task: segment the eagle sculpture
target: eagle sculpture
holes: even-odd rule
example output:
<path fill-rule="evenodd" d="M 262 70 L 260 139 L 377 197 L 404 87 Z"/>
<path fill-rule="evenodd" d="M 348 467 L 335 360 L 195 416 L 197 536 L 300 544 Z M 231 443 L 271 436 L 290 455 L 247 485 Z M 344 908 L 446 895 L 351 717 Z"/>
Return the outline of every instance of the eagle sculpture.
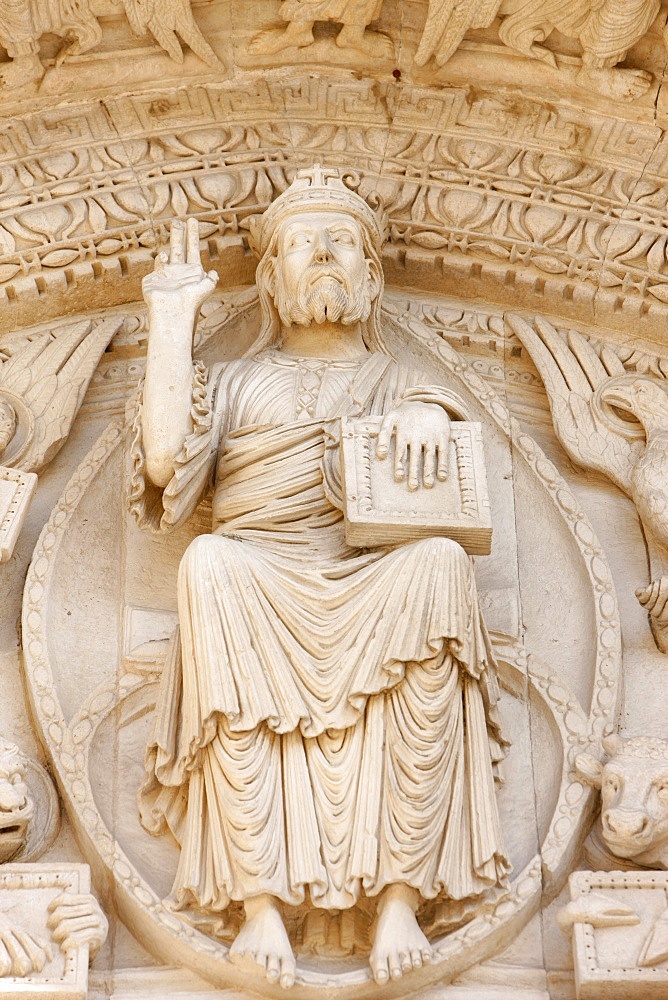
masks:
<path fill-rule="evenodd" d="M 508 315 L 505 322 L 527 350 L 539 371 L 546 389 L 556 435 L 571 459 L 578 465 L 604 474 L 634 501 L 644 532 L 649 556 L 651 583 L 637 590 L 636 595 L 649 614 L 655 641 L 663 653 L 668 652 L 668 384 L 655 376 L 627 372 L 617 354 L 605 344 L 598 353 L 586 337 L 574 331 L 563 334 L 543 318 L 536 317 L 532 325 L 518 315 Z"/>
<path fill-rule="evenodd" d="M 53 34 L 66 39 L 56 57 L 56 66 L 66 58 L 82 54 L 96 47 L 102 39 L 102 30 L 91 0 L 50 0 L 49 4 L 38 0 L 0 0 L 0 42 L 12 60 L 0 67 L 0 82 L 6 87 L 25 87 L 40 81 L 46 71 L 39 54 L 39 39 L 46 34 Z M 187 44 L 201 60 L 213 68 L 220 68 L 220 61 L 202 34 L 193 16 L 190 0 L 121 0 L 133 34 L 140 36 L 150 33 L 161 48 L 166 51 L 172 60 L 182 64 L 184 56 L 179 37 Z"/>
<path fill-rule="evenodd" d="M 36 472 L 50 462 L 65 442 L 93 374 L 105 349 L 122 322 L 122 317 L 117 316 L 100 320 L 86 320 L 74 324 L 55 337 L 46 332 L 24 342 L 0 365 L 0 463 L 6 467 L 18 468 L 25 472 Z"/>
<path fill-rule="evenodd" d="M 427 19 L 415 58 L 416 65 L 424 65 L 432 56 L 440 67 L 451 58 L 469 30 L 491 27 L 497 16 L 501 18 L 499 37 L 506 46 L 533 58 L 539 59 L 556 68 L 554 53 L 542 44 L 554 30 L 579 41 L 583 49 L 582 66 L 577 82 L 612 99 L 632 100 L 642 95 L 651 85 L 651 74 L 640 70 L 613 68 L 625 58 L 627 51 L 645 35 L 660 11 L 660 0 L 429 0 Z"/>

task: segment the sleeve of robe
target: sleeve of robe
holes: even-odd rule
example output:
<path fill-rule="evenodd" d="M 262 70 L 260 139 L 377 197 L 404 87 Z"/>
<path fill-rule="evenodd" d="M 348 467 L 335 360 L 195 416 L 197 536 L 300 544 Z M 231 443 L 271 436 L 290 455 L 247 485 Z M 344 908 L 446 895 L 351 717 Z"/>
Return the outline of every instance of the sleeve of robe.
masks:
<path fill-rule="evenodd" d="M 130 452 L 129 488 L 129 508 L 139 526 L 156 533 L 166 533 L 181 527 L 195 511 L 203 495 L 212 484 L 218 446 L 222 430 L 224 408 L 216 405 L 222 389 L 223 369 L 217 365 L 210 379 L 202 361 L 193 364 L 191 412 L 192 430 L 175 462 L 174 476 L 164 489 L 153 485 L 146 475 L 146 460 L 143 443 L 142 409 L 143 401 L 143 382 L 131 404 L 132 442 Z"/>

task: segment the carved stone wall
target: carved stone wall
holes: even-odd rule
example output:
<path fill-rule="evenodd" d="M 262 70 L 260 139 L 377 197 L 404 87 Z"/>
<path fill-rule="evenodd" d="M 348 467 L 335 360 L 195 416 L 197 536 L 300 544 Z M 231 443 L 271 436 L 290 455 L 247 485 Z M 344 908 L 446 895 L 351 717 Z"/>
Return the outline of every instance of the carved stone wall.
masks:
<path fill-rule="evenodd" d="M 12 854 L 0 891 L 0 942 L 33 926 L 47 960 L 0 969 L 0 996 L 14 997 L 34 979 L 45 996 L 117 998 L 290 996 L 231 967 L 226 938 L 182 920 L 164 904 L 178 856 L 175 841 L 149 838 L 140 826 L 135 802 L 159 679 L 176 613 L 176 572 L 181 552 L 211 517 L 207 505 L 167 543 L 145 536 L 130 524 L 124 501 L 128 419 L 145 366 L 149 322 L 140 287 L 176 219 L 198 219 L 203 266 L 219 273 L 219 288 L 203 307 L 193 349 L 205 364 L 237 358 L 251 348 L 261 322 L 248 221 L 288 188 L 299 168 L 320 164 L 355 173 L 363 198 L 379 194 L 388 213 L 383 320 L 396 353 L 409 353 L 427 380 L 459 392 L 481 429 L 493 525 L 492 553 L 474 562 L 481 604 L 499 662 L 502 718 L 512 744 L 498 795 L 503 831 L 514 868 L 507 896 L 483 905 L 452 931 L 445 910 L 433 913 L 434 965 L 381 987 L 371 983 L 364 954 L 341 944 L 362 933 L 339 914 L 329 914 L 311 951 L 298 949 L 295 997 L 525 998 L 529 1000 L 665 996 L 668 952 L 664 906 L 668 804 L 664 771 L 668 682 L 668 544 L 664 401 L 668 391 L 668 159 L 664 37 L 668 5 L 650 0 L 552 3 L 548 38 L 535 34 L 535 4 L 384 0 L 382 5 L 321 0 L 311 41 L 303 0 L 83 4 L 75 24 L 62 3 L 21 23 L 0 2 L 0 464 L 0 736 L 54 776 L 62 809 L 60 829 L 46 771 L 25 771 L 38 847 Z M 63 950 L 67 914 L 48 915 L 56 885 L 79 897 L 88 937 Z M 17 825 L 3 802 L 0 773 L 0 847 Z M 625 933 L 624 963 L 611 961 Z M 296 916 L 289 932 L 304 945 Z M 643 408 L 641 387 L 657 396 Z M 546 59 L 524 43 L 546 45 Z"/>

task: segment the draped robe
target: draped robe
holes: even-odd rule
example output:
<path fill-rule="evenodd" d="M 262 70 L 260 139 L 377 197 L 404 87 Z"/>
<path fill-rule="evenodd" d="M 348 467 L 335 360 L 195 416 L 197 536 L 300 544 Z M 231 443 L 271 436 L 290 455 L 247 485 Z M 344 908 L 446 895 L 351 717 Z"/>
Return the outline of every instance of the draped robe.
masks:
<path fill-rule="evenodd" d="M 141 526 L 169 531 L 190 517 L 213 474 L 213 531 L 192 541 L 181 561 L 178 580 L 179 633 L 174 637 L 161 682 L 154 735 L 147 752 L 147 780 L 138 797 L 143 825 L 154 834 L 170 829 L 182 847 L 172 895 L 173 905 L 212 913 L 258 893 L 270 893 L 291 906 L 305 901 L 330 909 L 346 908 L 398 881 L 416 887 L 423 898 L 467 899 L 501 883 L 509 869 L 502 850 L 492 768 L 505 751 L 496 716 L 497 671 L 480 612 L 471 562 L 459 544 L 441 537 L 371 550 L 346 545 L 338 498 L 336 433 L 341 415 L 380 415 L 398 402 L 415 400 L 448 406 L 447 390 L 418 384 L 390 357 L 376 353 L 363 363 L 293 359 L 273 350 L 219 367 L 208 381 L 201 367 L 194 378 L 193 432 L 180 455 L 172 482 L 161 492 L 146 480 L 138 411 L 131 506 Z"/>
<path fill-rule="evenodd" d="M 624 58 L 628 50 L 648 32 L 660 10 L 660 0 L 603 0 L 584 2 L 567 2 L 563 0 L 527 0 L 520 9 L 507 17 L 500 27 L 500 37 L 504 43 L 523 52 L 528 51 L 535 41 L 545 38 L 551 25 L 568 37 L 578 38 L 583 47 L 583 63 L 594 68 L 611 68 Z"/>

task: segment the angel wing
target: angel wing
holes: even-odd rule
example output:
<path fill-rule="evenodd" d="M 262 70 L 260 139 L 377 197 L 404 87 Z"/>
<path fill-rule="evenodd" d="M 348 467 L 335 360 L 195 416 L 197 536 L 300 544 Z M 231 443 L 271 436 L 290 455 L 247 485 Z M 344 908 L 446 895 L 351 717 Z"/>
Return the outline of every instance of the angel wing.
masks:
<path fill-rule="evenodd" d="M 598 403 L 597 390 L 604 390 L 612 380 L 627 375 L 621 360 L 610 348 L 603 346 L 600 357 L 585 337 L 573 331 L 568 332 L 566 339 L 546 320 L 536 316 L 533 326 L 517 315 L 507 315 L 506 322 L 527 350 L 539 371 L 547 392 L 556 436 L 575 464 L 603 473 L 628 495 L 633 495 L 632 474 L 644 450 L 643 434 L 633 435 L 631 425 L 626 435 L 621 427 L 616 430 L 606 421 Z"/>
<path fill-rule="evenodd" d="M 0 454 L 3 464 L 10 467 L 19 467 L 24 471 L 36 471 L 51 461 L 66 440 L 91 378 L 107 345 L 122 323 L 122 317 L 117 316 L 99 321 L 84 321 L 76 324 L 54 339 L 47 333 L 33 339 L 16 351 L 0 367 L 0 398 L 7 422 L 8 413 L 12 420 L 13 433 Z"/>
<path fill-rule="evenodd" d="M 438 65 L 442 66 L 449 60 L 461 43 L 467 31 L 471 29 L 489 27 L 492 23 L 501 5 L 502 0 L 429 0 L 427 19 L 415 58 L 416 65 L 424 65 L 433 54 Z"/>
<path fill-rule="evenodd" d="M 139 37 L 149 31 L 156 41 L 176 63 L 182 63 L 184 59 L 179 37 L 191 48 L 201 60 L 213 67 L 219 68 L 222 64 L 203 36 L 193 17 L 190 0 L 122 0 L 132 31 Z"/>

